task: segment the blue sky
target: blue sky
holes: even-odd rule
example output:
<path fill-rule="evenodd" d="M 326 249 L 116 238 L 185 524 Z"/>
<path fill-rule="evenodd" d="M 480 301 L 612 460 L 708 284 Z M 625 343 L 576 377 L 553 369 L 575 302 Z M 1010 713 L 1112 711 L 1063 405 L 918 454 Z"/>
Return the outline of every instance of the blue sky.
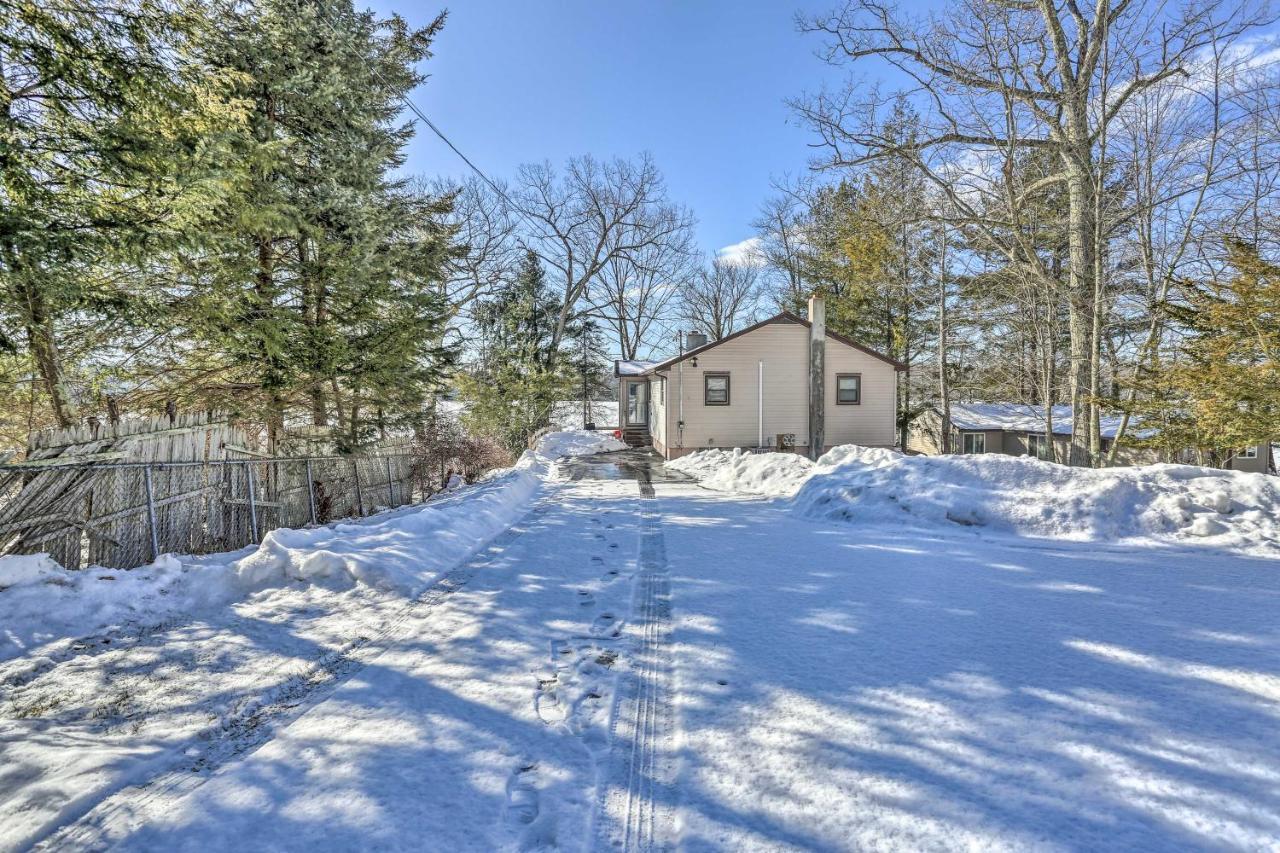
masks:
<path fill-rule="evenodd" d="M 415 102 L 475 162 L 492 177 L 509 177 L 519 163 L 546 159 L 558 164 L 571 155 L 630 156 L 648 150 L 666 176 L 672 198 L 692 209 L 699 221 L 699 243 L 708 252 L 751 237 L 750 223 L 770 189 L 770 177 L 806 171 L 811 135 L 794 120 L 783 100 L 841 77 L 814 55 L 820 40 L 797 33 L 792 19 L 798 8 L 822 12 L 838 0 L 681 0 L 466 0 L 450 7 L 449 21 L 424 69 L 432 76 L 414 95 Z M 463 175 L 466 167 L 424 127 L 410 149 L 408 171 L 426 175 Z M 426 24 L 442 6 L 410 0 L 378 0 L 369 4 L 379 12 L 397 12 L 414 24 Z"/>

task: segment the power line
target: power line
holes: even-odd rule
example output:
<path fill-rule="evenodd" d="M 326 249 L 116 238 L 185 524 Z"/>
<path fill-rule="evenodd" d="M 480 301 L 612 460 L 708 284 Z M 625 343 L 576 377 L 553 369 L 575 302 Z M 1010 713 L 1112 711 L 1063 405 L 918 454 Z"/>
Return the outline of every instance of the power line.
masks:
<path fill-rule="evenodd" d="M 479 177 L 507 204 L 508 208 L 540 231 L 542 225 L 536 222 L 515 204 L 502 187 L 494 181 L 455 145 L 439 127 L 405 94 L 397 94 L 397 98 Z M 325 10 L 316 5 L 317 18 L 321 19 L 336 38 L 341 38 L 342 34 L 328 17 Z M 380 74 L 376 68 L 371 66 L 370 70 L 389 90 L 396 91 L 394 87 Z"/>

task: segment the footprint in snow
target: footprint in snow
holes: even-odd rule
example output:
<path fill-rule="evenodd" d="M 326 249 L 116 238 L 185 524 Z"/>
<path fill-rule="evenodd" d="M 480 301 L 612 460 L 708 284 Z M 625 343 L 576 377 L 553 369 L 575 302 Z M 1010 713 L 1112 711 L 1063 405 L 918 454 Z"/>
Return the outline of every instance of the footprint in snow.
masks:
<path fill-rule="evenodd" d="M 561 722 L 567 717 L 567 710 L 561 702 L 557 694 L 557 689 L 559 684 L 558 675 L 548 679 L 539 679 L 538 690 L 534 700 L 535 710 L 540 720 L 548 725 Z"/>
<path fill-rule="evenodd" d="M 527 826 L 535 821 L 539 813 L 539 796 L 532 779 L 537 767 L 537 763 L 525 763 L 508 780 L 506 790 L 505 820 L 513 826 Z"/>
<path fill-rule="evenodd" d="M 595 597 L 589 590 L 578 590 L 578 601 L 581 606 L 589 606 L 595 604 Z"/>
<path fill-rule="evenodd" d="M 617 617 L 610 613 L 605 612 L 596 617 L 591 626 L 590 632 L 593 636 L 602 637 L 618 637 L 621 631 L 621 624 Z"/>

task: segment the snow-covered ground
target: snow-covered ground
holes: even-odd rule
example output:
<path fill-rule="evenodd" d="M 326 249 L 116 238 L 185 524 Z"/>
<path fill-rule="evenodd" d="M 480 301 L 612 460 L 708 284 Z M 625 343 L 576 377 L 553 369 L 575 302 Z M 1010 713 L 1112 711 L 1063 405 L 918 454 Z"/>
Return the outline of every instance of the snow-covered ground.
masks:
<path fill-rule="evenodd" d="M 1142 535 L 1127 545 L 1072 540 L 1048 531 L 952 522 L 934 508 L 890 513 L 852 491 L 874 482 L 900 496 L 945 491 L 945 476 L 967 503 L 983 481 L 981 470 L 902 469 L 868 451 L 843 451 L 817 466 L 780 455 L 695 457 L 678 465 L 723 491 L 651 477 L 620 479 L 637 464 L 631 453 L 561 478 L 544 473 L 516 525 L 410 598 L 401 586 L 352 581 L 365 571 L 298 579 L 309 548 L 289 545 L 263 588 L 147 632 L 118 631 L 63 647 L 52 641 L 0 668 L 0 848 L 118 848 L 129 850 L 335 849 L 578 850 L 677 847 L 690 850 L 923 849 L 1273 849 L 1280 838 L 1280 630 L 1280 560 L 1242 553 L 1232 538 Z M 1236 479 L 1208 484 L 1172 475 L 1124 487 L 1196 495 L 1196 509 L 1231 521 L 1250 494 Z M 1051 502 L 1077 486 L 1021 468 L 1020 500 Z M 503 478 L 444 499 L 460 512 Z M 556 437 L 562 449 L 587 449 L 582 437 Z M 389 550 L 422 553 L 430 543 L 388 544 Z M 353 556 L 329 539 L 315 548 Z M 1231 506 L 1203 497 L 1225 490 Z"/>
<path fill-rule="evenodd" d="M 853 523 L 903 527 L 969 529 L 976 535 L 1007 534 L 1114 544 L 1150 545 L 1201 544 L 1267 556 L 1280 556 L 1280 479 L 1266 475 L 1166 464 L 1096 470 L 1067 467 L 1030 458 L 990 454 L 909 457 L 896 451 L 847 445 L 832 450 L 814 463 L 793 454 L 762 454 L 716 450 L 695 453 L 670 463 L 669 467 L 689 473 L 710 489 L 790 498 L 793 511 L 812 518 L 829 518 Z"/>
<path fill-rule="evenodd" d="M 582 430 L 584 426 L 584 414 L 589 413 L 591 421 L 599 429 L 613 429 L 619 426 L 618 404 L 617 400 L 593 401 L 588 403 L 589 411 L 580 400 L 559 401 L 553 410 L 552 421 L 556 428 L 562 430 Z"/>
<path fill-rule="evenodd" d="M 687 849 L 754 850 L 1275 850 L 1280 837 L 1280 619 L 1280 562 L 1209 549 L 1099 548 L 1091 544 L 979 536 L 950 527 L 914 531 L 883 522 L 859 525 L 798 515 L 785 502 L 740 498 L 687 486 L 659 485 L 671 574 L 681 767 L 679 836 Z"/>
<path fill-rule="evenodd" d="M 590 401 L 587 409 L 581 400 L 566 400 L 555 403 L 551 415 L 552 426 L 561 431 L 579 431 L 584 429 L 584 414 L 588 414 L 597 429 L 613 429 L 619 426 L 618 400 Z M 456 400 L 447 400 L 438 402 L 439 410 L 451 418 L 459 418 L 466 411 L 466 404 Z"/>
<path fill-rule="evenodd" d="M 619 449 L 626 446 L 602 433 L 555 433 L 544 438 L 536 452 L 527 452 L 514 467 L 427 504 L 312 529 L 273 531 L 259 545 L 232 554 L 179 558 L 169 555 L 142 569 L 66 571 L 44 556 L 0 558 L 0 735 L 0 849 L 28 840 L 80 813 L 111 791 L 146 777 L 194 743 L 215 739 L 213 734 L 253 724 L 263 706 L 289 701 L 369 656 L 403 616 L 409 603 L 526 513 L 537 493 L 556 478 L 553 462 L 567 456 Z"/>

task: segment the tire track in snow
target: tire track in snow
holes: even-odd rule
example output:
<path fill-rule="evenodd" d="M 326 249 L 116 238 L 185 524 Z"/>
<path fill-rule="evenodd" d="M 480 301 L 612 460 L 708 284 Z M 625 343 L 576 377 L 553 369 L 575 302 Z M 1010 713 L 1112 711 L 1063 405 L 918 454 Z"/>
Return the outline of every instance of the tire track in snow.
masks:
<path fill-rule="evenodd" d="M 633 656 L 633 664 L 618 693 L 612 721 L 612 752 L 608 771 L 600 781 L 594 835 L 601 847 L 630 851 L 669 850 L 674 842 L 674 778 L 672 690 L 670 580 L 660 512 L 651 500 L 642 511 L 639 566 L 633 600 L 633 619 L 641 629 Z M 645 498 L 654 499 L 654 490 L 647 478 L 641 478 L 640 489 Z"/>
<path fill-rule="evenodd" d="M 124 839 L 130 831 L 161 813 L 165 805 L 201 786 L 219 767 L 264 745 L 295 720 L 333 694 L 338 687 L 388 649 L 420 632 L 434 608 L 465 585 L 475 573 L 494 562 L 554 504 L 548 497 L 540 498 L 524 516 L 484 545 L 475 556 L 446 573 L 394 615 L 378 631 L 318 657 L 308 669 L 263 694 L 259 701 L 246 704 L 236 716 L 223 719 L 188 742 L 170 751 L 170 760 L 159 759 L 148 780 L 130 781 L 95 802 L 70 805 L 60 816 L 62 826 L 50 828 L 51 833 L 30 848 L 35 851 L 110 849 Z"/>

